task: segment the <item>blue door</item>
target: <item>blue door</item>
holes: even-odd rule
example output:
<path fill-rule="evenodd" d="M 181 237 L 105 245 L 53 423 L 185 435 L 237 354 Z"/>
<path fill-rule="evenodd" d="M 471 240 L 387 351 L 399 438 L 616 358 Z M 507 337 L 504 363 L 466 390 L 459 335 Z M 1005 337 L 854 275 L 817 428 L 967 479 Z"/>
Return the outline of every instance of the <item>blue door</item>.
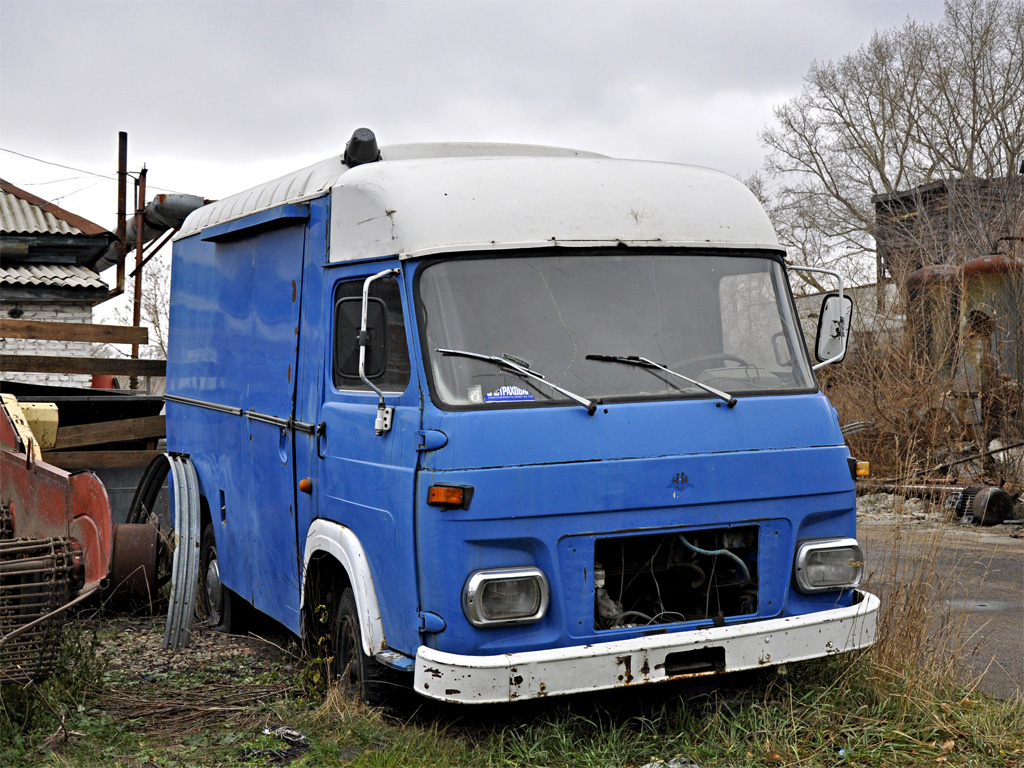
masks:
<path fill-rule="evenodd" d="M 319 379 L 319 403 L 314 411 L 311 402 L 300 405 L 300 417 L 311 417 L 320 434 L 308 439 L 309 472 L 313 491 L 308 499 L 301 500 L 300 530 L 305 531 L 314 518 L 328 519 L 353 530 L 365 550 L 380 609 L 388 646 L 401 652 L 412 653 L 419 641 L 416 629 L 417 606 L 413 536 L 413 493 L 420 415 L 418 382 L 412 371 L 401 276 L 380 279 L 372 284 L 370 300 L 378 306 L 379 327 L 370 329 L 385 342 L 367 374 L 385 394 L 387 405 L 396 409 L 391 430 L 379 436 L 373 431 L 379 396 L 359 379 L 355 333 L 358 329 L 363 280 L 391 265 L 377 262 L 372 264 L 338 264 L 320 268 L 320 306 L 316 314 L 324 333 L 318 367 L 304 355 L 303 374 Z M 313 399 L 313 387 L 302 384 L 300 398 Z M 303 349 L 311 349 L 308 339 L 303 338 Z"/>
<path fill-rule="evenodd" d="M 296 541 L 295 485 L 293 459 L 294 432 L 289 420 L 293 418 L 297 365 L 297 342 L 300 310 L 301 276 L 306 228 L 304 222 L 262 233 L 255 239 L 253 292 L 249 387 L 245 404 L 249 433 L 249 453 L 247 487 L 248 534 L 251 559 L 251 599 L 255 607 L 293 629 L 298 629 L 299 552 Z"/>

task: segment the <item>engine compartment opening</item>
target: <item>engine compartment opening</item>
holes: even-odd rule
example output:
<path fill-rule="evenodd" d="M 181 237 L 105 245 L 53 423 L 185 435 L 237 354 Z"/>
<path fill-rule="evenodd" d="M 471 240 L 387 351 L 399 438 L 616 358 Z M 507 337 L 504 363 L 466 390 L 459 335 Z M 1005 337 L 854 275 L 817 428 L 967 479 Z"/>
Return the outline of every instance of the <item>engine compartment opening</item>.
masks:
<path fill-rule="evenodd" d="M 594 575 L 595 585 L 594 628 L 603 630 L 711 619 L 717 621 L 732 617 L 756 614 L 758 601 L 757 526 L 630 536 L 595 540 Z"/>

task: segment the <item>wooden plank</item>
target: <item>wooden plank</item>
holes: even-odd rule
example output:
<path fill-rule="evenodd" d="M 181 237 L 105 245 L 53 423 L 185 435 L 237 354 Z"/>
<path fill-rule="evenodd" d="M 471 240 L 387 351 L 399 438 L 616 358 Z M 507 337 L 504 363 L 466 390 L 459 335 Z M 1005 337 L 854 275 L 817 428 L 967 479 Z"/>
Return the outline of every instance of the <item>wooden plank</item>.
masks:
<path fill-rule="evenodd" d="M 114 358 L 43 356 L 27 355 L 0 354 L 0 371 L 7 372 L 13 371 L 28 372 L 83 374 L 107 374 L 125 376 L 166 376 L 166 361 L 162 360 Z"/>
<path fill-rule="evenodd" d="M 150 438 L 165 437 L 165 416 L 153 416 L 92 423 L 63 427 L 58 429 L 54 450 L 121 442 Z"/>
<path fill-rule="evenodd" d="M 72 451 L 68 452 L 56 451 L 43 452 L 42 456 L 44 461 L 66 470 L 116 468 L 146 467 L 157 455 L 162 455 L 163 451 L 149 450 L 131 450 L 127 451 Z"/>
<path fill-rule="evenodd" d="M 0 319 L 0 337 L 26 339 L 39 339 L 86 342 L 147 345 L 148 341 L 148 328 L 141 327 L 29 320 Z"/>

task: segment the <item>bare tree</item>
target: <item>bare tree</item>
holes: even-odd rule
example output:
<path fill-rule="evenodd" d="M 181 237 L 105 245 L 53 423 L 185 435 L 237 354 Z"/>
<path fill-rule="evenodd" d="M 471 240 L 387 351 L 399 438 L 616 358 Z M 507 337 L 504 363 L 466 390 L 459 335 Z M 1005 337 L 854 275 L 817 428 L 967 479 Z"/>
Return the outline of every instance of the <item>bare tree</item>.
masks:
<path fill-rule="evenodd" d="M 853 364 L 835 370 L 823 369 L 820 378 L 847 425 L 869 425 L 847 437 L 852 449 L 872 458 L 883 474 L 894 475 L 985 450 L 994 438 L 1009 444 L 1024 437 L 1024 179 L 1024 4 L 1021 0 L 947 0 L 943 19 L 934 25 L 906 21 L 900 28 L 879 31 L 860 49 L 835 61 L 812 63 L 801 93 L 775 109 L 775 122 L 760 135 L 770 153 L 766 163 L 767 179 L 756 177 L 746 183 L 762 198 L 793 261 L 837 268 L 858 283 L 871 272 L 894 278 L 893 284 L 878 285 L 857 308 L 858 339 Z M 993 468 L 957 463 L 964 483 Z"/>
<path fill-rule="evenodd" d="M 781 237 L 796 259 L 815 265 L 839 264 L 853 277 L 863 277 L 865 264 L 874 263 L 875 198 L 940 180 L 981 178 L 1014 180 L 1024 153 L 1024 2 L 1017 0 L 947 0 L 943 21 L 929 26 L 908 20 L 901 28 L 879 31 L 860 49 L 833 62 L 813 62 L 801 93 L 775 109 L 776 124 L 764 130 L 760 137 L 770 152 L 765 166 L 775 185 L 768 203 Z"/>
<path fill-rule="evenodd" d="M 149 344 L 140 348 L 140 356 L 146 358 L 167 359 L 168 320 L 170 299 L 170 253 L 162 252 L 145 264 L 142 274 L 142 286 L 140 314 L 141 323 L 149 329 Z M 123 325 L 132 325 L 132 300 L 134 279 L 129 277 L 126 281 L 125 291 L 112 313 L 114 321 Z"/>

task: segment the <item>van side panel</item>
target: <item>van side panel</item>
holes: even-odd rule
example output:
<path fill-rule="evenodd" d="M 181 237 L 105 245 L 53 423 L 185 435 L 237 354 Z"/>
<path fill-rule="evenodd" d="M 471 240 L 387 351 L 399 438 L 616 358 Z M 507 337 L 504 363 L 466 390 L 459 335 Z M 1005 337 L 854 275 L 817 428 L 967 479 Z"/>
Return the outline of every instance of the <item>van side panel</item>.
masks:
<path fill-rule="evenodd" d="M 299 627 L 298 550 L 296 544 L 293 451 L 293 430 L 264 420 L 292 417 L 297 357 L 299 314 L 305 223 L 292 223 L 276 229 L 214 242 L 195 236 L 176 243 L 172 287 L 172 333 L 168 369 L 168 394 L 243 411 L 243 415 L 221 412 L 207 407 L 168 402 L 168 449 L 191 454 L 214 527 L 222 582 L 264 612 L 297 631 Z"/>
<path fill-rule="evenodd" d="M 299 610 L 299 552 L 296 541 L 293 429 L 250 418 L 249 488 L 250 514 L 246 521 L 251 526 L 252 600 L 255 607 L 297 632 L 301 624 Z M 293 413 L 299 327 L 299 300 L 305 224 L 295 224 L 260 234 L 255 252 L 251 346 L 251 369 L 247 409 L 287 421 Z"/>
<path fill-rule="evenodd" d="M 240 409 L 247 399 L 250 364 L 249 346 L 244 343 L 250 333 L 254 243 L 246 240 L 215 254 L 216 246 L 195 236 L 175 242 L 173 250 L 169 340 L 166 393 Z M 246 550 L 247 539 L 245 527 L 235 524 L 249 503 L 246 485 L 249 429 L 246 419 L 236 415 L 168 400 L 166 405 L 167 451 L 189 453 L 197 470 L 202 494 L 215 527 L 221 583 L 245 596 L 251 584 L 251 558 L 239 555 Z"/>

